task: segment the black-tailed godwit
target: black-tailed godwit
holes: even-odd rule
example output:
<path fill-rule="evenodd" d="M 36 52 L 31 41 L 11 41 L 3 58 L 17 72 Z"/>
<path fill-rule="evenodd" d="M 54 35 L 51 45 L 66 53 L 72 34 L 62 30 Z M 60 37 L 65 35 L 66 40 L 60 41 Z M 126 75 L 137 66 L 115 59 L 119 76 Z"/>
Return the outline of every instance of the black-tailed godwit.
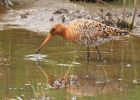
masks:
<path fill-rule="evenodd" d="M 121 36 L 126 35 L 129 33 L 126 31 L 122 30 L 118 28 L 112 27 L 102 23 L 94 20 L 82 19 L 77 19 L 72 21 L 67 25 L 61 24 L 57 24 L 53 26 L 50 30 L 48 35 L 44 41 L 41 45 L 36 52 L 37 53 L 39 52 L 44 45 L 45 44 L 55 36 L 58 35 L 63 37 L 64 39 L 81 44 L 87 47 L 87 60 L 89 60 L 90 59 L 89 54 L 89 47 L 91 46 L 95 46 L 99 56 L 99 59 L 102 59 L 101 55 L 97 46 L 108 41 L 113 40 L 120 37 Z"/>

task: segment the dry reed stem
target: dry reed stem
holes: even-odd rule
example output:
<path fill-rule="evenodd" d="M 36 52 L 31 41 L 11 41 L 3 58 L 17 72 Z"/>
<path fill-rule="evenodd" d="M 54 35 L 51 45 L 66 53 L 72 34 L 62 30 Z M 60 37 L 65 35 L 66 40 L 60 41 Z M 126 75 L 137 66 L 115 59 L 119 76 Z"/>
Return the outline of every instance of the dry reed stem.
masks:
<path fill-rule="evenodd" d="M 123 0 L 123 14 L 122 18 L 123 16 L 123 21 L 125 21 L 125 12 L 126 0 Z"/>
<path fill-rule="evenodd" d="M 128 29 L 132 30 L 134 25 L 135 15 L 136 17 L 137 5 L 137 0 L 135 0 L 134 3 L 134 13 L 131 24 L 130 23 L 130 28 Z"/>

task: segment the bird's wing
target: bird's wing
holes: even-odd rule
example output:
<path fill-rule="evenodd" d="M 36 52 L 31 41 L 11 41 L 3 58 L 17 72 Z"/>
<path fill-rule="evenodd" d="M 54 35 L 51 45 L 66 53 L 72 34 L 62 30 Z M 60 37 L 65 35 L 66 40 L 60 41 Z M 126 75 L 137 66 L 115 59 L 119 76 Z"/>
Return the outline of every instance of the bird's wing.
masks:
<path fill-rule="evenodd" d="M 85 35 L 94 34 L 96 32 L 95 25 L 95 21 L 84 19 L 80 19 L 72 21 L 69 25 L 72 32 L 72 33 L 77 34 Z"/>
<path fill-rule="evenodd" d="M 117 28 L 109 26 L 107 26 L 107 25 L 100 22 L 98 22 L 93 20 L 83 19 L 78 19 L 73 21 L 69 24 L 70 30 L 71 28 L 72 33 L 77 34 L 83 35 L 98 36 L 104 37 L 111 36 L 120 36 L 121 30 Z"/>
<path fill-rule="evenodd" d="M 71 31 L 70 33 L 75 35 L 72 35 L 76 37 L 74 37 L 77 42 L 81 44 L 88 45 L 97 45 L 105 42 L 106 41 L 113 40 L 111 39 L 116 39 L 120 36 L 121 36 L 123 32 L 121 32 L 123 31 L 119 29 L 114 27 L 108 26 L 107 25 L 100 22 L 94 21 L 95 20 L 82 19 L 78 19 L 73 21 L 69 24 L 70 31 Z"/>

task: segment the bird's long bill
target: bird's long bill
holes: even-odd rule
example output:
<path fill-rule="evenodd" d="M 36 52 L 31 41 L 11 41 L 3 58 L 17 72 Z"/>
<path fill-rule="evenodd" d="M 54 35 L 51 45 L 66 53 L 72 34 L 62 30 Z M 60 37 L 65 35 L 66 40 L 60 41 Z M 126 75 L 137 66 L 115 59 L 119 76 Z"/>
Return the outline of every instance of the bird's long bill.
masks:
<path fill-rule="evenodd" d="M 53 36 L 51 36 L 53 35 L 49 33 L 49 34 L 40 46 L 35 53 L 38 54 L 36 53 L 40 53 L 39 52 L 44 45 L 50 40 L 51 40 Z"/>

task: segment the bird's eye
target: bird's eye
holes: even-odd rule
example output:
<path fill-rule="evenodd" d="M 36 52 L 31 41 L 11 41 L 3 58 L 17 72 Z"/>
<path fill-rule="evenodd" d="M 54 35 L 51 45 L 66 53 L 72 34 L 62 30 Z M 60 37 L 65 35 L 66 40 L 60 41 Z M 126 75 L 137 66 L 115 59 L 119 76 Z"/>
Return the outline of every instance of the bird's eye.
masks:
<path fill-rule="evenodd" d="M 52 31 L 56 30 L 54 29 L 56 28 L 52 28 Z"/>
<path fill-rule="evenodd" d="M 54 28 L 52 28 L 51 31 L 52 32 L 56 29 Z"/>
<path fill-rule="evenodd" d="M 52 28 L 49 33 L 53 35 L 54 33 L 55 28 Z"/>

